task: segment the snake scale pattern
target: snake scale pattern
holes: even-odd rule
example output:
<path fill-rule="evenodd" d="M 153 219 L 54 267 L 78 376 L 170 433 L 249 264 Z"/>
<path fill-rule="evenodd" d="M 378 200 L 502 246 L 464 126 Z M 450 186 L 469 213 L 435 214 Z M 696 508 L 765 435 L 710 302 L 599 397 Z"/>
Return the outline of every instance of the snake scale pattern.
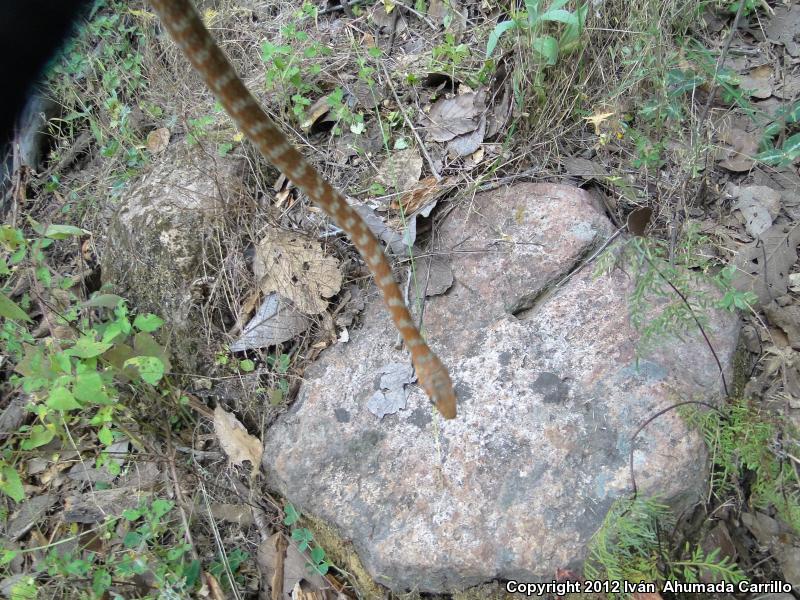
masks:
<path fill-rule="evenodd" d="M 283 173 L 346 232 L 372 272 L 392 319 L 410 352 L 419 382 L 444 418 L 450 419 L 456 417 L 456 398 L 447 369 L 422 338 L 405 304 L 388 262 L 378 241 L 358 214 L 338 191 L 304 158 L 268 116 L 248 90 L 222 51 L 211 36 L 190 0 L 149 0 L 173 39 L 240 129 L 259 150 L 265 158 Z"/>

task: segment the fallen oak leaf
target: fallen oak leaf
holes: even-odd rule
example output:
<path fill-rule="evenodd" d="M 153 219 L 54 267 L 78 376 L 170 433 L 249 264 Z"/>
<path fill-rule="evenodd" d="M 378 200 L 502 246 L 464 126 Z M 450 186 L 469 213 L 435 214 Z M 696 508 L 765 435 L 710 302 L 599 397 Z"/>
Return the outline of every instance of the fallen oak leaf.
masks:
<path fill-rule="evenodd" d="M 214 430 L 221 447 L 228 457 L 231 464 L 240 465 L 245 461 L 251 461 L 251 478 L 258 472 L 263 451 L 263 445 L 260 440 L 247 432 L 245 428 L 232 413 L 225 411 L 221 406 L 217 406 L 214 411 Z"/>
<path fill-rule="evenodd" d="M 266 294 L 276 292 L 294 303 L 297 309 L 306 314 L 312 315 L 322 313 L 328 306 L 327 299 L 336 294 L 341 289 L 342 277 L 336 258 L 324 254 L 319 243 L 307 236 L 294 232 L 271 229 L 268 234 L 257 246 L 253 269 L 262 291 Z"/>

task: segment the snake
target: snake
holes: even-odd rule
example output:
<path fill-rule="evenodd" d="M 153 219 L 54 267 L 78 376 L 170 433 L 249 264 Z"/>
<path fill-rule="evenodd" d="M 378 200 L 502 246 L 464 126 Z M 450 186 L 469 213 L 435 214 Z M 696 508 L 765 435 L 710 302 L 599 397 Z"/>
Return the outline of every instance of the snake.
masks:
<path fill-rule="evenodd" d="M 240 130 L 270 163 L 278 169 L 345 232 L 369 268 L 395 326 L 399 331 L 410 354 L 420 385 L 445 419 L 453 419 L 456 415 L 456 397 L 448 370 L 422 336 L 407 308 L 388 261 L 378 240 L 358 213 L 345 198 L 293 145 L 255 99 L 205 26 L 201 17 L 190 0 L 148 0 L 171 37 Z"/>

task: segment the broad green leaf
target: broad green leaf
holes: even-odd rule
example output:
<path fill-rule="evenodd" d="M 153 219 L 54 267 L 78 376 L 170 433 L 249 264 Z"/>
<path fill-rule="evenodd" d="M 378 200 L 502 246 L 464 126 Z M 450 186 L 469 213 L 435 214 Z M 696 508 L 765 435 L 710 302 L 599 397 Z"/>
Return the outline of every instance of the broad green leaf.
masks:
<path fill-rule="evenodd" d="M 102 334 L 102 341 L 105 343 L 112 343 L 118 337 L 124 334 L 123 329 L 123 324 L 119 321 L 115 321 L 110 323 L 103 329 Z"/>
<path fill-rule="evenodd" d="M 171 365 L 168 354 L 164 347 L 156 341 L 151 334 L 144 332 L 138 332 L 133 339 L 133 347 L 136 355 L 147 356 L 151 356 L 160 360 L 163 364 L 164 371 L 170 371 Z"/>
<path fill-rule="evenodd" d="M 72 393 L 66 387 L 56 387 L 51 391 L 45 404 L 50 408 L 56 410 L 67 411 L 81 409 L 82 407 L 76 400 Z"/>
<path fill-rule="evenodd" d="M 21 480 L 18 473 L 13 467 L 7 465 L 0 468 L 0 490 L 17 502 L 19 502 L 24 499 L 25 495 Z"/>
<path fill-rule="evenodd" d="M 136 520 L 140 518 L 143 514 L 140 509 L 125 509 L 122 514 L 123 518 L 131 522 Z"/>
<path fill-rule="evenodd" d="M 95 371 L 83 373 L 76 376 L 73 388 L 73 392 L 76 399 L 85 404 L 106 404 L 108 401 L 108 397 L 103 389 L 103 383 L 101 375 Z"/>
<path fill-rule="evenodd" d="M 786 139 L 783 145 L 782 150 L 789 160 L 793 160 L 800 155 L 800 133 L 798 133 L 793 135 Z"/>
<path fill-rule="evenodd" d="M 15 550 L 11 550 L 3 549 L 0 555 L 0 566 L 7 564 L 13 560 L 19 553 Z"/>
<path fill-rule="evenodd" d="M 86 307 L 99 307 L 112 309 L 116 307 L 123 298 L 115 294 L 97 294 L 88 300 L 82 303 L 81 306 Z"/>
<path fill-rule="evenodd" d="M 7 249 L 11 251 L 16 250 L 19 246 L 24 244 L 24 236 L 21 230 L 7 225 L 0 225 L 0 243 Z"/>
<path fill-rule="evenodd" d="M 141 314 L 137 315 L 134 321 L 133 326 L 141 331 L 148 332 L 153 332 L 162 326 L 164 322 L 161 318 L 154 314 L 149 313 L 145 314 Z"/>
<path fill-rule="evenodd" d="M 61 374 L 72 374 L 72 363 L 69 356 L 61 352 L 59 352 L 51 356 L 51 360 L 54 370 L 55 371 Z"/>
<path fill-rule="evenodd" d="M 487 43 L 486 56 L 487 60 L 491 56 L 499 41 L 503 34 L 510 29 L 516 27 L 516 22 L 512 20 L 506 21 L 497 24 L 489 36 Z"/>
<path fill-rule="evenodd" d="M 24 440 L 21 444 L 22 449 L 27 450 L 31 450 L 47 444 L 56 436 L 54 431 L 43 426 L 43 425 L 38 424 L 33 426 L 32 426 L 28 434 L 28 439 Z"/>
<path fill-rule="evenodd" d="M 584 29 L 586 17 L 589 6 L 588 2 L 580 6 L 576 11 L 577 23 L 572 25 L 567 25 L 559 41 L 559 49 L 562 54 L 568 54 L 577 49 L 580 43 L 580 39 Z"/>
<path fill-rule="evenodd" d="M 525 6 L 528 13 L 529 23 L 535 23 L 538 18 L 540 9 L 540 0 L 525 0 Z"/>
<path fill-rule="evenodd" d="M 142 379 L 146 382 L 152 385 L 156 385 L 161 379 L 164 373 L 164 364 L 160 359 L 149 356 L 136 356 L 125 361 L 123 368 L 132 367 L 136 369 Z"/>
<path fill-rule="evenodd" d="M 108 427 L 103 427 L 98 430 L 98 439 L 103 445 L 108 446 L 113 443 L 113 435 L 111 431 Z"/>
<path fill-rule="evenodd" d="M 123 543 L 124 547 L 129 548 L 133 548 L 137 546 L 141 543 L 143 539 L 141 534 L 136 532 L 131 531 L 127 533 L 123 539 Z"/>
<path fill-rule="evenodd" d="M 65 353 L 71 356 L 75 356 L 81 358 L 90 358 L 98 356 L 102 354 L 112 347 L 113 344 L 105 342 L 96 341 L 88 336 L 83 336 L 75 342 L 72 348 L 66 350 Z"/>
<path fill-rule="evenodd" d="M 299 514 L 295 508 L 290 502 L 284 506 L 284 511 L 285 517 L 283 520 L 284 525 L 289 526 L 294 525 L 299 519 Z"/>
<path fill-rule="evenodd" d="M 174 506 L 173 502 L 163 499 L 159 498 L 159 499 L 154 500 L 151 506 L 151 510 L 155 516 L 160 518 L 170 512 Z"/>
<path fill-rule="evenodd" d="M 76 236 L 87 235 L 89 232 L 81 228 L 69 225 L 50 224 L 47 228 L 44 234 L 45 237 L 58 240 Z"/>
<path fill-rule="evenodd" d="M 17 304 L 0 291 L 0 316 L 13 321 L 21 321 L 32 322 L 32 320 L 25 311 L 20 308 Z"/>
<path fill-rule="evenodd" d="M 323 561 L 325 557 L 325 553 L 324 549 L 319 546 L 316 546 L 311 550 L 310 555 L 311 559 L 316 563 L 319 563 Z"/>
<path fill-rule="evenodd" d="M 765 164 L 774 166 L 779 164 L 783 161 L 786 156 L 782 150 L 773 148 L 758 154 L 754 157 Z"/>
<path fill-rule="evenodd" d="M 92 579 L 92 589 L 96 597 L 103 597 L 106 591 L 111 587 L 112 581 L 112 577 L 109 571 L 101 568 L 94 571 Z"/>
<path fill-rule="evenodd" d="M 800 121 L 800 100 L 794 104 L 787 114 L 785 118 L 786 123 L 789 124 L 794 123 Z"/>
<path fill-rule="evenodd" d="M 771 139 L 777 135 L 781 132 L 783 128 L 783 124 L 777 121 L 769 124 L 764 130 L 763 137 L 762 139 L 767 140 Z"/>
<path fill-rule="evenodd" d="M 560 22 L 569 25 L 578 26 L 578 17 L 574 14 L 565 10 L 553 10 L 551 9 L 542 14 L 539 18 L 542 21 Z"/>
<path fill-rule="evenodd" d="M 678 69 L 672 69 L 667 73 L 666 82 L 670 89 L 669 94 L 673 97 L 693 90 L 705 83 L 705 78 L 695 73 Z"/>
<path fill-rule="evenodd" d="M 242 371 L 247 373 L 251 372 L 255 369 L 255 365 L 253 361 L 249 359 L 244 359 L 239 362 L 239 367 Z"/>
<path fill-rule="evenodd" d="M 189 564 L 187 568 L 185 569 L 184 574 L 186 584 L 185 585 L 185 589 L 190 590 L 194 588 L 200 575 L 200 568 L 201 564 L 199 560 L 193 559 Z"/>
<path fill-rule="evenodd" d="M 9 600 L 36 600 L 38 597 L 38 587 L 33 577 L 25 577 L 25 578 L 12 586 L 9 595 Z"/>
<path fill-rule="evenodd" d="M 558 57 L 558 43 L 556 39 L 551 36 L 542 36 L 534 39 L 532 45 L 534 50 L 540 54 L 545 58 L 547 64 L 551 66 L 556 64 Z"/>

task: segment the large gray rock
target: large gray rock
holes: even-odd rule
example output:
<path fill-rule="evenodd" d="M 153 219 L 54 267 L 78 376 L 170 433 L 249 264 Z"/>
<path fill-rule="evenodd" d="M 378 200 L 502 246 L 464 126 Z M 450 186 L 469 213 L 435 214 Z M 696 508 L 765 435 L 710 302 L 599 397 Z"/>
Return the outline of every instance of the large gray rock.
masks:
<path fill-rule="evenodd" d="M 465 207 L 453 211 L 440 229 L 439 250 L 450 258 L 456 282 L 447 295 L 428 299 L 424 312 L 427 336 L 453 375 L 459 401 L 457 419 L 441 421 L 420 389 L 411 387 L 406 408 L 380 420 L 366 408 L 386 364 L 408 361 L 406 353 L 395 349 L 396 333 L 377 297 L 367 309 L 362 330 L 354 332 L 350 343 L 331 348 L 308 373 L 297 404 L 269 431 L 263 462 L 271 483 L 300 508 L 334 524 L 355 547 L 375 580 L 395 590 L 443 591 L 464 588 L 493 578 L 551 581 L 558 567 L 579 568 L 590 540 L 613 501 L 632 492 L 628 463 L 632 434 L 651 414 L 680 400 L 713 397 L 721 387 L 717 367 L 700 335 L 687 334 L 681 343 L 665 339 L 658 353 L 636 363 L 636 334 L 629 324 L 627 305 L 634 275 L 618 270 L 609 277 L 593 278 L 590 266 L 548 295 L 544 293 L 613 233 L 609 221 L 594 208 L 587 193 L 566 186 L 524 185 L 479 195 Z M 703 443 L 672 410 L 648 425 L 632 446 L 639 494 L 659 494 L 677 506 L 684 506 L 702 493 L 706 469 Z M 739 322 L 730 315 L 710 314 L 707 332 L 726 367 L 731 363 Z"/>
<path fill-rule="evenodd" d="M 228 204 L 241 196 L 244 161 L 212 156 L 197 147 L 188 147 L 183 143 L 169 145 L 165 153 L 122 199 L 109 227 L 107 244 L 102 257 L 103 282 L 109 282 L 139 310 L 155 312 L 165 319 L 172 354 L 184 370 L 195 370 L 198 366 L 199 353 L 206 336 L 198 333 L 206 329 L 201 313 L 195 308 L 203 302 L 202 289 L 212 286 L 205 276 L 217 272 L 219 259 L 217 234 L 226 215 L 230 212 Z"/>

